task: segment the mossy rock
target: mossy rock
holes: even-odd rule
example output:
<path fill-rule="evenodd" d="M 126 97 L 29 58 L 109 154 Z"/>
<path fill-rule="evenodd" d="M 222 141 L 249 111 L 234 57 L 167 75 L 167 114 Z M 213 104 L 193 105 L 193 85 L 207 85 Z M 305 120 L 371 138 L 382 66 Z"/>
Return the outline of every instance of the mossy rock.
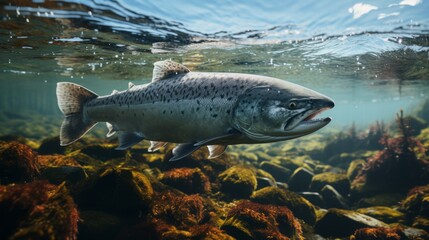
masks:
<path fill-rule="evenodd" d="M 322 208 L 323 208 L 327 207 L 325 206 L 326 204 L 324 199 L 322 195 L 317 192 L 301 192 L 298 194 L 307 200 L 315 206 Z"/>
<path fill-rule="evenodd" d="M 54 136 L 56 137 L 52 137 L 44 139 L 37 150 L 38 154 L 43 155 L 60 154 L 64 154 L 66 149 L 66 148 L 60 145 L 60 141 L 59 136 Z"/>
<path fill-rule="evenodd" d="M 276 187 L 267 187 L 257 191 L 252 195 L 250 199 L 255 202 L 265 204 L 270 204 L 274 205 L 285 206 L 289 208 L 294 214 L 298 218 L 302 219 L 308 224 L 313 225 L 316 221 L 316 215 L 314 206 L 307 200 L 299 195 L 295 193 L 285 189 L 281 189 Z"/>
<path fill-rule="evenodd" d="M 28 182 L 34 180 L 39 174 L 39 165 L 37 157 L 37 153 L 32 150 L 29 146 L 16 142 L 12 142 L 8 143 L 5 143 L 0 146 L 0 184 L 19 183 Z"/>
<path fill-rule="evenodd" d="M 120 150 L 116 150 L 117 145 L 111 144 L 99 144 L 95 145 L 92 145 L 86 146 L 80 150 L 81 152 L 82 153 L 87 155 L 97 160 L 101 161 L 105 161 L 117 158 L 124 158 L 125 156 L 126 151 Z"/>
<path fill-rule="evenodd" d="M 276 180 L 276 181 L 281 182 L 287 183 L 292 171 L 282 166 L 271 162 L 264 161 L 260 164 L 260 168 L 265 171 L 271 174 Z"/>
<path fill-rule="evenodd" d="M 358 212 L 372 217 L 382 221 L 386 223 L 403 223 L 405 220 L 405 214 L 399 211 L 389 207 L 383 206 L 373 206 L 375 207 L 362 208 L 355 210 Z"/>
<path fill-rule="evenodd" d="M 288 182 L 288 183 L 290 190 L 295 191 L 308 191 L 309 189 L 310 184 L 314 175 L 314 173 L 307 169 L 302 167 L 298 167 L 292 174 Z"/>
<path fill-rule="evenodd" d="M 416 217 L 415 217 L 411 226 L 416 228 L 426 230 L 424 231 L 429 232 L 429 218 L 422 216 L 418 216 Z"/>
<path fill-rule="evenodd" d="M 236 239 L 292 239 L 303 240 L 302 232 L 300 223 L 298 221 L 287 207 L 254 203 L 249 201 L 241 201 L 231 208 L 226 218 L 221 227 L 221 229 Z"/>
<path fill-rule="evenodd" d="M 310 187 L 311 191 L 321 191 L 322 188 L 326 185 L 330 185 L 334 187 L 338 192 L 344 196 L 348 195 L 348 194 L 350 190 L 350 183 L 348 179 L 346 174 L 335 173 L 331 172 L 327 172 L 314 175 L 311 182 Z"/>
<path fill-rule="evenodd" d="M 77 232 L 78 212 L 73 200 L 64 184 L 57 186 L 50 184 L 45 181 L 35 181 L 25 184 L 13 184 L 6 186 L 0 186 L 0 221 L 2 225 L 0 228 L 0 239 L 76 239 Z"/>
<path fill-rule="evenodd" d="M 234 197 L 241 198 L 248 198 L 252 194 L 255 189 L 256 191 L 257 184 L 257 180 L 254 171 L 248 168 L 239 166 L 234 166 L 219 174 L 220 190 L 225 193 L 229 194 Z"/>
<path fill-rule="evenodd" d="M 411 190 L 410 192 L 404 201 L 402 201 L 402 208 L 407 214 L 407 215 L 412 217 L 417 215 L 424 216 L 429 218 L 429 185 L 418 187 L 417 187 Z"/>
<path fill-rule="evenodd" d="M 369 216 L 354 211 L 332 208 L 331 207 L 325 215 L 318 220 L 315 226 L 315 232 L 325 237 L 329 237 L 338 238 L 347 237 L 353 234 L 357 230 L 361 228 L 374 227 L 388 227 L 387 224 Z"/>
<path fill-rule="evenodd" d="M 42 169 L 50 167 L 59 167 L 68 166 L 77 167 L 81 167 L 81 165 L 73 158 L 68 156 L 60 155 L 39 155 L 38 158 L 38 162 L 40 166 L 40 169 Z"/>
<path fill-rule="evenodd" d="M 59 167 L 52 167 L 44 168 L 41 172 L 40 179 L 45 179 L 49 181 L 50 183 L 55 184 L 61 184 L 63 181 L 67 184 L 74 184 L 79 182 L 87 178 L 87 175 L 85 171 L 82 167 L 72 166 L 61 166 Z"/>
<path fill-rule="evenodd" d="M 356 177 L 363 168 L 366 163 L 366 161 L 362 159 L 356 159 L 358 160 L 353 160 L 349 165 L 349 166 L 347 170 L 347 178 L 351 181 Z"/>
<path fill-rule="evenodd" d="M 383 194 L 379 194 L 371 197 L 365 198 L 361 198 L 357 203 L 357 207 L 362 208 L 376 206 L 390 206 L 397 205 L 402 199 L 403 201 L 404 196 L 403 194 L 395 193 L 385 193 Z"/>
<path fill-rule="evenodd" d="M 85 166 L 98 167 L 102 165 L 102 162 L 91 157 L 83 153 L 82 153 L 78 150 L 65 155 L 71 158 L 82 166 Z"/>
<path fill-rule="evenodd" d="M 118 239 L 117 237 L 122 229 L 126 226 L 133 222 L 123 217 L 120 217 L 109 213 L 97 211 L 89 211 L 80 211 L 80 217 L 81 221 L 79 221 L 79 239 L 87 240 L 98 239 Z"/>
<path fill-rule="evenodd" d="M 103 211 L 109 213 L 128 214 L 131 216 L 137 217 L 148 208 L 154 193 L 152 186 L 148 178 L 142 173 L 131 169 L 121 168 L 117 169 L 109 168 L 104 170 L 101 170 L 83 182 L 76 191 L 75 198 L 78 204 L 82 210 L 92 210 Z"/>
<path fill-rule="evenodd" d="M 348 209 L 350 208 L 349 203 L 335 188 L 330 185 L 325 185 L 320 192 L 323 197 L 324 200 L 327 208 L 337 208 Z"/>
<path fill-rule="evenodd" d="M 257 169 L 256 173 L 257 181 L 257 189 L 261 189 L 265 187 L 272 186 L 276 186 L 276 182 L 273 176 L 269 173 L 261 169 Z"/>
<path fill-rule="evenodd" d="M 172 187 L 182 191 L 188 194 L 201 193 L 205 193 L 210 191 L 210 183 L 208 177 L 198 168 L 177 168 L 163 173 L 160 181 Z"/>
<path fill-rule="evenodd" d="M 363 228 L 356 230 L 352 236 L 351 235 L 350 240 L 399 240 L 408 239 L 400 227 L 390 228 L 383 227 L 379 227 L 377 228 Z"/>

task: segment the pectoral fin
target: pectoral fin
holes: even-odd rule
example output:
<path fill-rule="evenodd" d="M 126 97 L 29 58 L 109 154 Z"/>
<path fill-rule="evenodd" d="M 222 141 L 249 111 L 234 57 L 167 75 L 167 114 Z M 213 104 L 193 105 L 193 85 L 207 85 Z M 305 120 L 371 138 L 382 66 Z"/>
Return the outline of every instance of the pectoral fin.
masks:
<path fill-rule="evenodd" d="M 216 158 L 223 154 L 225 151 L 227 147 L 227 145 L 207 145 L 208 151 L 209 149 L 209 154 L 208 159 L 211 159 Z"/>
<path fill-rule="evenodd" d="M 118 138 L 119 142 L 119 146 L 115 149 L 118 150 L 125 150 L 135 145 L 145 139 L 140 134 L 133 132 L 118 132 L 119 134 Z"/>
<path fill-rule="evenodd" d="M 150 141 L 151 145 L 148 149 L 148 152 L 154 152 L 165 146 L 168 143 L 166 142 Z"/>
<path fill-rule="evenodd" d="M 179 160 L 188 156 L 198 149 L 200 148 L 200 146 L 196 146 L 192 143 L 187 143 L 183 144 L 180 144 L 175 147 L 172 152 L 173 152 L 173 157 L 168 160 L 170 161 L 175 161 Z"/>

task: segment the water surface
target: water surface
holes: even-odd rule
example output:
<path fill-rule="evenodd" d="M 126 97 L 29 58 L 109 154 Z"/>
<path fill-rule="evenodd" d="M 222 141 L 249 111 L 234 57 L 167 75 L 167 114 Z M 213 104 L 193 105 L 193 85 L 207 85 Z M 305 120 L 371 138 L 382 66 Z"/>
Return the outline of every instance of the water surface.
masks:
<path fill-rule="evenodd" d="M 125 89 L 129 80 L 135 83 L 146 83 L 150 81 L 153 61 L 172 59 L 184 64 L 194 71 L 239 72 L 271 76 L 291 81 L 324 93 L 336 101 L 336 108 L 324 114 L 333 116 L 332 128 L 342 128 L 353 123 L 364 127 L 378 120 L 390 122 L 401 108 L 408 113 L 428 98 L 429 62 L 429 2 L 425 0 L 383 1 L 304 1 L 175 1 L 173 5 L 168 0 L 152 1 L 127 0 L 123 1 L 35 1 L 7 1 L 0 4 L 0 56 L 0 109 L 4 123 L 0 134 L 20 134 L 28 137 L 29 133 L 15 126 L 18 120 L 33 116 L 32 125 L 42 124 L 37 116 L 51 118 L 50 123 L 60 125 L 60 113 L 56 105 L 55 86 L 57 81 L 71 81 L 85 86 L 100 94 L 108 94 L 114 89 Z M 35 134 L 29 134 L 34 138 L 44 138 Z M 53 129 L 51 135 L 58 134 Z"/>

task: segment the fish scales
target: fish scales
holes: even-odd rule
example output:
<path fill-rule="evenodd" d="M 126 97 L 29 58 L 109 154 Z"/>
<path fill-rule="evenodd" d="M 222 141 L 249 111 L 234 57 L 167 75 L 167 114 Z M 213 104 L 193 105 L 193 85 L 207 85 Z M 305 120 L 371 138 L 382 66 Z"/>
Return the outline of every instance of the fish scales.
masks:
<path fill-rule="evenodd" d="M 127 90 L 108 96 L 100 97 L 89 102 L 85 105 L 85 110 L 89 117 L 95 121 L 112 123 L 117 131 L 133 131 L 140 132 L 145 138 L 160 141 L 166 141 L 180 143 L 191 141 L 197 141 L 216 136 L 220 133 L 224 133 L 233 126 L 230 121 L 233 108 L 238 96 L 255 84 L 262 84 L 263 81 L 254 79 L 252 75 L 220 73 L 191 73 L 185 74 L 179 74 L 167 80 L 159 81 L 149 84 L 133 87 Z"/>

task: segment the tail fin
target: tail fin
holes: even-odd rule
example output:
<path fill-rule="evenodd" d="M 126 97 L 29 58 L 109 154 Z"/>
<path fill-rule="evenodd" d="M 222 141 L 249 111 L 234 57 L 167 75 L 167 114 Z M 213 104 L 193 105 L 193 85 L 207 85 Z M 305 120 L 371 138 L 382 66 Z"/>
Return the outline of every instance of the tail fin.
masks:
<path fill-rule="evenodd" d="M 83 114 L 83 108 L 85 103 L 89 101 L 98 97 L 95 93 L 79 85 L 73 83 L 63 82 L 58 82 L 56 92 L 57 97 L 58 105 L 61 111 L 65 116 L 65 118 L 62 123 L 60 131 L 60 145 L 65 146 L 70 144 L 78 140 L 90 130 L 97 122 L 91 121 L 88 117 Z"/>

